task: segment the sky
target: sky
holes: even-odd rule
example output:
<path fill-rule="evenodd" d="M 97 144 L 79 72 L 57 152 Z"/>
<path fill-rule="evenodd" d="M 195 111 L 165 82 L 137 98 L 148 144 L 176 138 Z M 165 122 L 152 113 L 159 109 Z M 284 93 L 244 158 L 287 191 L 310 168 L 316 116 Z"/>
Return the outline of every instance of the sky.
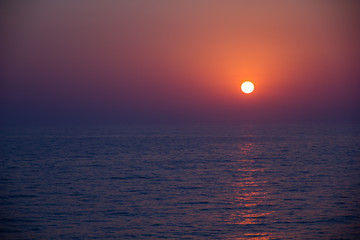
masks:
<path fill-rule="evenodd" d="M 359 122 L 360 82 L 360 5 L 358 1 L 309 0 L 269 1 L 158 0 L 106 1 L 2 1 L 0 8 L 0 80 L 0 118 L 4 123 L 21 122 L 46 122 L 57 121 L 125 123 L 180 122 L 276 122 L 296 121 Z M 250 94 L 243 94 L 240 88 L 242 81 L 252 81 L 256 90 Z"/>

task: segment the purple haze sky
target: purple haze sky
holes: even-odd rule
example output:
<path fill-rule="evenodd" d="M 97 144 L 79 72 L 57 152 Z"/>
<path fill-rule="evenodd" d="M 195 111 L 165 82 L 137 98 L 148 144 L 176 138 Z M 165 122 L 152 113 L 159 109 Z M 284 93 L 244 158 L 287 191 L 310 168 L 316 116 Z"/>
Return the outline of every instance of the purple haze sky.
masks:
<path fill-rule="evenodd" d="M 360 59 L 360 5 L 358 1 L 201 1 L 167 1 L 163 0 L 145 1 L 39 1 L 3 1 L 0 6 L 1 80 L 1 115 L 4 122 L 63 121 L 95 121 L 116 123 L 131 122 L 214 122 L 343 121 L 359 121 Z M 241 93 L 240 86 L 242 81 L 252 81 L 255 85 L 254 93 L 247 95 Z"/>

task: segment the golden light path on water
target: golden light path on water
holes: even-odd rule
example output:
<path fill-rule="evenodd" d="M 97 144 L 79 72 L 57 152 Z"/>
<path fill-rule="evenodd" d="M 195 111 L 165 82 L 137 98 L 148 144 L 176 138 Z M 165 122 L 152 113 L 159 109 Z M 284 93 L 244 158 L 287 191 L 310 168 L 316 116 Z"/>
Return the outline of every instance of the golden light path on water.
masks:
<path fill-rule="evenodd" d="M 242 167 L 237 169 L 240 174 L 241 178 L 237 179 L 233 182 L 234 192 L 234 197 L 233 204 L 239 209 L 231 214 L 226 221 L 229 224 L 246 226 L 250 229 L 254 226 L 264 224 L 266 223 L 273 212 L 263 208 L 262 206 L 269 204 L 269 196 L 270 192 L 263 186 L 268 182 L 259 176 L 259 173 L 264 172 L 265 169 L 261 167 L 254 167 L 255 160 L 246 158 L 238 160 L 238 161 Z M 243 232 L 238 236 L 234 236 L 230 239 L 244 240 L 242 239 L 263 240 L 274 239 L 273 233 L 267 232 Z M 246 155 L 254 150 L 254 144 L 252 143 L 239 144 L 239 149 L 242 156 Z"/>

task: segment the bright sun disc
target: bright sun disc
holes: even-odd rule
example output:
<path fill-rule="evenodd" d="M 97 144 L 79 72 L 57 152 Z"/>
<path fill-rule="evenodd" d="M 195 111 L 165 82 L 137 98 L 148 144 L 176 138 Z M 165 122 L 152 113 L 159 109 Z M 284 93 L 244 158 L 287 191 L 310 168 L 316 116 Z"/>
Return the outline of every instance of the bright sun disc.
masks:
<path fill-rule="evenodd" d="M 254 88 L 254 86 L 252 82 L 248 81 L 247 81 L 243 83 L 242 82 L 241 89 L 243 92 L 248 94 L 249 93 L 253 92 Z"/>

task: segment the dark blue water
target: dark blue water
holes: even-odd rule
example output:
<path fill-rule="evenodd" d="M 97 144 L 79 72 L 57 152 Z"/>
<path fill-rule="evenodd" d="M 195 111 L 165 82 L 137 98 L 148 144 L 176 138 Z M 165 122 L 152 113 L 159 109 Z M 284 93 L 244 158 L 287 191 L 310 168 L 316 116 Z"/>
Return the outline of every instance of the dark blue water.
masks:
<path fill-rule="evenodd" d="M 347 125 L 327 125 L 245 126 L 153 127 L 15 128 L 8 128 L 1 131 L 1 158 L 0 239 L 232 239 L 360 239 L 360 133 L 358 127 Z"/>

